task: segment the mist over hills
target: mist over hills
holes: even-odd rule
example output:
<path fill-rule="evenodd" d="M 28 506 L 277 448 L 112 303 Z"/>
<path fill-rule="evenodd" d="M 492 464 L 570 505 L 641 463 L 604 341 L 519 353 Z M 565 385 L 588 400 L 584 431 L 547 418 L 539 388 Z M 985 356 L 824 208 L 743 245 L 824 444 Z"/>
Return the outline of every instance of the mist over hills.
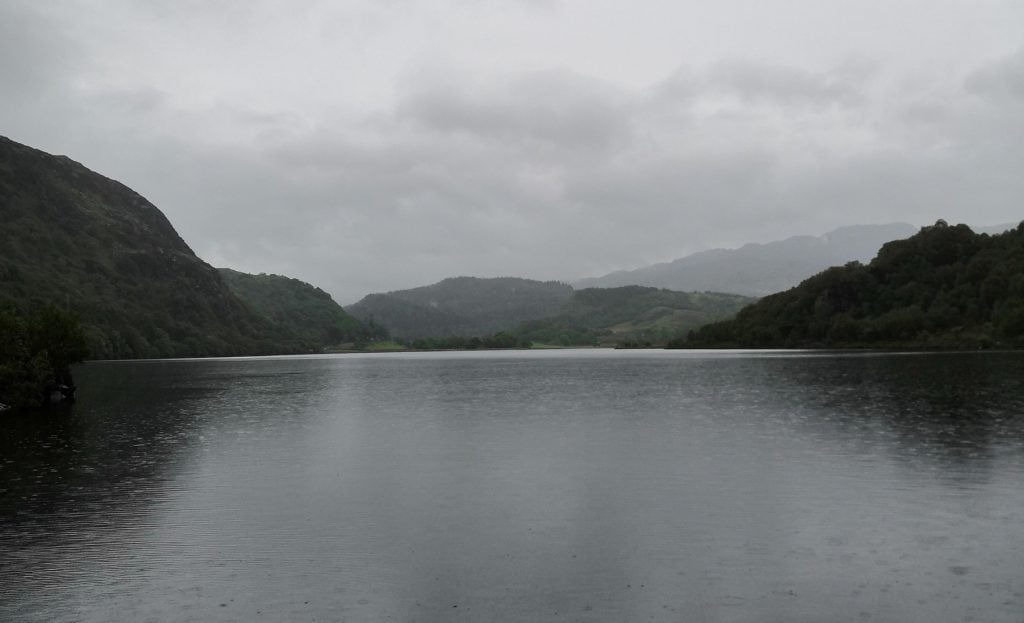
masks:
<path fill-rule="evenodd" d="M 891 242 L 912 234 L 916 228 L 902 223 L 843 227 L 822 236 L 797 236 L 776 242 L 702 252 L 671 262 L 570 284 L 517 278 L 453 277 L 429 286 L 369 295 L 343 310 L 326 292 L 298 280 L 278 275 L 250 275 L 229 269 L 216 269 L 196 256 L 157 207 L 126 186 L 65 157 L 54 156 L 0 137 L 0 308 L 26 314 L 51 304 L 80 314 L 94 358 L 168 357 L 316 352 L 332 345 L 378 339 L 388 330 L 393 337 L 406 340 L 452 336 L 476 337 L 502 332 L 519 340 L 563 344 L 663 341 L 732 315 L 753 300 L 741 294 L 758 296 L 786 289 L 827 267 L 868 260 L 882 247 L 880 258 L 893 258 L 918 266 L 914 253 L 891 250 L 913 249 L 927 257 L 932 246 Z M 1018 280 L 1011 273 L 998 283 L 986 278 L 1001 275 L 999 261 L 1015 267 L 1018 259 L 1006 246 L 1008 237 L 995 236 L 1003 250 L 981 255 L 998 261 L 968 259 L 972 276 L 987 279 L 982 297 L 989 310 L 978 331 L 1004 337 L 1016 321 L 1016 299 L 1000 303 L 996 291 L 1001 283 L 1015 294 Z M 916 288 L 919 299 L 905 316 L 920 308 L 940 319 L 957 315 L 927 298 L 924 290 L 948 286 L 922 268 Z M 984 248 L 989 237 L 949 227 L 961 248 Z M 972 320 L 976 304 L 960 301 L 958 310 Z M 954 292 L 957 301 L 969 299 L 964 286 Z M 746 320 L 760 313 L 745 311 L 739 316 Z M 1010 226 L 1000 225 L 982 231 L 1003 231 Z M 932 241 L 939 229 L 926 228 Z"/>
<path fill-rule="evenodd" d="M 365 322 L 371 320 L 387 328 L 395 338 L 410 340 L 454 335 L 481 336 L 498 331 L 510 332 L 521 339 L 552 343 L 580 343 L 653 339 L 661 342 L 706 323 L 727 317 L 755 298 L 790 288 L 825 268 L 854 261 L 869 261 L 885 243 L 914 234 L 916 227 L 907 224 L 845 226 L 820 236 L 797 236 L 766 244 L 749 244 L 737 249 L 719 249 L 702 252 L 668 263 L 578 281 L 572 285 L 512 278 L 488 279 L 461 276 L 423 287 L 370 295 L 345 309 Z"/>
<path fill-rule="evenodd" d="M 819 236 L 795 236 L 779 241 L 762 244 L 751 243 L 736 249 L 717 249 L 700 252 L 666 263 L 662 263 L 627 271 L 618 271 L 599 277 L 577 280 L 572 286 L 579 288 L 639 285 L 682 291 L 705 291 L 726 292 L 758 297 L 790 288 L 825 268 L 853 261 L 868 262 L 886 242 L 907 237 L 917 231 L 916 227 L 902 222 L 883 225 L 860 225 L 843 227 Z"/>
<path fill-rule="evenodd" d="M 429 286 L 368 296 L 345 311 L 324 291 L 295 279 L 277 275 L 250 275 L 225 268 L 217 270 L 196 256 L 159 209 L 123 184 L 96 173 L 65 157 L 54 156 L 4 138 L 0 143 L 0 308 L 28 314 L 49 304 L 80 314 L 93 358 L 118 358 L 241 355 L 316 352 L 328 346 L 379 339 L 387 327 L 396 338 L 407 339 L 455 335 L 476 336 L 519 330 L 529 322 L 529 335 L 557 343 L 588 343 L 596 339 L 666 339 L 679 331 L 731 315 L 746 299 L 728 295 L 692 295 L 649 288 L 625 288 L 576 292 L 567 283 L 510 278 L 454 277 Z"/>
<path fill-rule="evenodd" d="M 67 157 L 54 156 L 0 136 L 0 272 L 0 308 L 30 313 L 44 305 L 55 305 L 78 313 L 83 321 L 93 358 L 123 358 L 260 354 L 304 352 L 325 346 L 266 314 L 259 313 L 230 290 L 219 271 L 197 257 L 158 208 L 125 185 L 94 172 Z"/>

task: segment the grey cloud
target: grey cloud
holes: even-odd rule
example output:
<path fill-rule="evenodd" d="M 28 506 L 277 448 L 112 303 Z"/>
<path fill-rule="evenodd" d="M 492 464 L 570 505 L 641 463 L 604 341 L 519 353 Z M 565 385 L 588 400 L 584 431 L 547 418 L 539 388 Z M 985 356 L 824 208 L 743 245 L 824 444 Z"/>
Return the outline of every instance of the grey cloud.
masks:
<path fill-rule="evenodd" d="M 152 166 L 164 166 L 169 174 L 156 194 L 201 256 L 247 270 L 289 273 L 320 284 L 347 303 L 370 291 L 414 286 L 457 274 L 568 278 L 677 257 L 697 249 L 820 231 L 851 222 L 970 220 L 979 208 L 993 215 L 989 220 L 1014 220 L 1009 201 L 1024 194 L 1021 182 L 1004 179 L 1020 170 L 1020 148 L 1000 149 L 1001 159 L 988 158 L 989 128 L 1006 127 L 1014 114 L 1008 107 L 978 110 L 945 91 L 865 95 L 859 107 L 841 107 L 823 120 L 814 107 L 783 102 L 770 114 L 758 108 L 739 108 L 724 116 L 714 107 L 690 106 L 673 119 L 656 114 L 657 98 L 624 92 L 591 99 L 572 88 L 541 89 L 545 81 L 527 74 L 481 94 L 470 87 L 416 91 L 396 105 L 396 115 L 377 114 L 356 124 L 337 119 L 302 131 L 281 118 L 277 133 L 265 132 L 252 150 L 235 154 L 229 147 L 209 150 L 182 142 L 156 150 Z M 554 127 L 579 106 L 592 106 L 609 113 L 592 116 L 571 131 Z M 905 118 L 915 106 L 933 109 L 933 121 L 912 133 Z M 717 102 L 718 88 L 703 84 L 687 96 L 691 102 Z M 592 144 L 578 137 L 585 131 L 607 138 Z"/>
<path fill-rule="evenodd" d="M 984 68 L 971 73 L 964 81 L 965 88 L 973 94 L 985 97 L 1014 100 L 1019 104 L 1024 100 L 1024 49 L 1011 56 L 999 60 Z"/>
<path fill-rule="evenodd" d="M 966 74 L 905 84 L 868 63 L 847 63 L 821 69 L 746 61 L 682 67 L 647 88 L 626 88 L 569 69 L 480 75 L 440 61 L 437 72 L 397 81 L 397 100 L 381 103 L 368 113 L 330 112 L 283 103 L 214 97 L 184 106 L 172 80 L 159 83 L 89 81 L 88 42 L 70 36 L 33 3 L 0 3 L 0 45 L 34 54 L 27 74 L 7 51 L 0 55 L 0 75 L 21 87 L 0 101 L 0 120 L 13 138 L 67 155 L 134 188 L 158 204 L 202 258 L 244 270 L 285 273 L 313 282 L 349 303 L 369 292 L 420 285 L 456 274 L 567 279 L 674 258 L 701 248 L 767 240 L 859 222 L 959 220 L 1016 221 L 1024 189 L 1024 119 L 1020 114 L 1022 55 L 1017 53 Z M 234 10 L 253 20 L 244 2 L 218 7 L 211 33 L 233 22 Z M 394 1 L 382 10 L 396 17 L 412 5 Z M 186 13 L 169 7 L 174 16 L 152 16 L 188 24 Z M 383 17 L 359 2 L 376 25 Z M 203 2 L 189 8 L 205 15 Z M 311 24 L 311 37 L 325 32 Z"/>
<path fill-rule="evenodd" d="M 598 80 L 563 71 L 548 71 L 519 76 L 497 86 L 460 83 L 413 85 L 398 104 L 399 115 L 441 132 L 467 132 L 489 138 L 538 141 L 543 143 L 584 148 L 607 148 L 621 141 L 628 133 L 628 117 L 630 98 L 620 91 Z"/>
<path fill-rule="evenodd" d="M 142 118 L 153 118 L 159 115 L 172 113 L 169 107 L 167 93 L 159 89 L 148 87 L 128 89 L 105 89 L 94 96 L 91 103 L 96 107 L 107 111 L 113 115 L 126 115 L 135 120 Z"/>
<path fill-rule="evenodd" d="M 660 101 L 682 103 L 687 103 L 695 99 L 702 92 L 702 77 L 685 65 L 676 68 L 672 73 L 662 80 L 657 82 L 648 89 L 648 99 L 652 101 Z"/>
<path fill-rule="evenodd" d="M 50 90 L 54 85 L 67 79 L 81 63 L 80 47 L 65 33 L 59 21 L 48 19 L 37 3 L 15 1 L 0 3 L 0 77 L 5 87 L 5 97 L 23 97 L 29 94 L 35 95 Z"/>
<path fill-rule="evenodd" d="M 825 72 L 814 72 L 798 68 L 740 59 L 718 63 L 702 72 L 686 66 L 679 67 L 665 79 L 655 84 L 649 92 L 650 100 L 688 105 L 697 104 L 699 100 L 722 96 L 734 97 L 744 104 L 769 104 L 790 107 L 802 105 L 809 106 L 824 106 L 831 105 L 850 106 L 863 102 L 865 86 L 875 74 L 873 64 L 851 60 Z"/>
<path fill-rule="evenodd" d="M 816 73 L 796 68 L 746 61 L 732 61 L 719 64 L 710 71 L 706 79 L 707 88 L 735 95 L 748 102 L 776 102 L 784 105 L 807 104 L 817 105 L 854 103 L 861 98 L 856 84 L 851 84 L 850 76 L 837 71 L 832 73 Z"/>

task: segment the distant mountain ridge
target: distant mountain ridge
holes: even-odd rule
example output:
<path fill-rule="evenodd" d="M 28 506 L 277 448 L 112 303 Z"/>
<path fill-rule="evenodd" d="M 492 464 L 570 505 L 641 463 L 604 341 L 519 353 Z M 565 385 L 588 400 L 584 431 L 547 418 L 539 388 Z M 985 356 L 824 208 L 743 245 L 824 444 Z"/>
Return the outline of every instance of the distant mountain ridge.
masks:
<path fill-rule="evenodd" d="M 282 324 L 259 314 L 231 291 L 218 271 L 197 257 L 158 208 L 125 185 L 94 172 L 67 157 L 51 155 L 0 136 L 0 308 L 27 313 L 48 304 L 75 311 L 82 319 L 93 358 L 121 358 L 267 354 L 305 352 L 318 347 Z"/>
<path fill-rule="evenodd" d="M 455 277 L 446 279 L 434 284 L 410 289 L 369 295 L 345 309 L 363 322 L 371 321 L 384 327 L 396 338 L 411 339 L 454 335 L 479 336 L 504 330 L 526 321 L 553 315 L 573 293 L 572 286 L 556 281 L 540 281 L 509 277 L 495 278 Z"/>
<path fill-rule="evenodd" d="M 790 288 L 826 268 L 854 261 L 868 262 L 886 242 L 911 236 L 919 229 L 904 222 L 882 225 L 859 225 L 840 228 L 819 236 L 794 236 L 783 240 L 762 244 L 751 243 L 736 249 L 717 249 L 700 252 L 666 263 L 657 264 L 633 270 L 615 272 L 599 277 L 578 280 L 571 285 L 577 288 L 599 287 L 603 288 L 638 285 L 681 291 L 703 291 L 726 292 L 758 297 Z"/>
<path fill-rule="evenodd" d="M 730 317 L 754 299 L 738 295 L 713 293 L 684 293 L 649 287 L 631 286 L 617 288 L 576 290 L 563 283 L 511 278 L 456 277 L 423 287 L 368 296 L 346 309 L 359 319 L 384 326 L 394 338 L 413 342 L 452 336 L 482 337 L 498 333 L 514 338 L 513 343 L 537 342 L 548 344 L 573 345 L 585 344 L 662 343 L 704 324 Z"/>
<path fill-rule="evenodd" d="M 974 232 L 980 234 L 985 234 L 994 235 L 1003 233 L 1015 229 L 1019 223 L 1014 223 L 1005 223 L 997 225 L 972 227 Z"/>

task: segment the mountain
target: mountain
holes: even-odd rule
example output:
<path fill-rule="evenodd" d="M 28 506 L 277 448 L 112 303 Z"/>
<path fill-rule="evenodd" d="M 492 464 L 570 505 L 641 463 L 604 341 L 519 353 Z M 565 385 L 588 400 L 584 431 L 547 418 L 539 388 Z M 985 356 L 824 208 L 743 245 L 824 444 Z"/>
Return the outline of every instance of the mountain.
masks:
<path fill-rule="evenodd" d="M 349 314 L 324 291 L 298 279 L 272 274 L 253 275 L 221 267 L 219 273 L 231 292 L 267 321 L 301 340 L 311 348 L 315 348 L 347 342 L 354 342 L 382 336 L 383 330 L 366 325 Z"/>
<path fill-rule="evenodd" d="M 637 286 L 606 289 L 587 289 L 575 291 L 566 284 L 511 278 L 486 279 L 458 276 L 424 287 L 368 296 L 346 309 L 357 318 L 382 325 L 396 338 L 412 341 L 424 348 L 448 348 L 455 342 L 433 339 L 451 336 L 494 338 L 495 333 L 512 345 L 528 342 L 569 345 L 603 343 L 650 342 L 661 343 L 706 323 L 730 317 L 753 299 L 737 295 L 713 293 L 687 293 Z"/>
<path fill-rule="evenodd" d="M 707 323 L 731 317 L 754 299 L 738 295 L 703 292 L 686 293 L 640 286 L 625 286 L 607 289 L 592 288 L 575 291 L 571 297 L 554 316 L 525 323 L 510 332 L 520 340 L 565 345 L 602 343 L 608 344 L 647 343 L 663 344 L 669 340 Z"/>
<path fill-rule="evenodd" d="M 1001 235 L 976 234 L 966 225 L 949 226 L 942 220 L 907 239 L 887 243 L 869 264 L 851 263 L 821 272 L 792 289 L 765 298 L 739 312 L 735 319 L 707 325 L 676 345 L 699 347 L 922 347 L 933 348 L 1024 347 L 1024 223 Z"/>
<path fill-rule="evenodd" d="M 554 315 L 572 295 L 573 289 L 566 284 L 552 281 L 544 282 L 510 277 L 496 278 L 454 277 L 428 286 L 379 294 L 371 294 L 345 309 L 363 322 L 371 321 L 386 328 L 395 338 L 410 339 L 455 335 L 479 336 L 504 330 L 526 321 Z"/>
<path fill-rule="evenodd" d="M 976 227 L 972 228 L 975 233 L 983 233 L 991 235 L 1004 233 L 1017 227 L 1018 223 L 1004 223 L 1004 224 Z"/>
<path fill-rule="evenodd" d="M 582 279 L 572 285 L 577 288 L 600 287 L 605 288 L 629 285 L 640 285 L 682 291 L 705 291 L 728 292 L 752 296 L 762 296 L 790 288 L 825 268 L 850 262 L 870 260 L 884 243 L 912 235 L 917 229 L 908 224 L 894 223 L 886 225 L 861 225 L 840 228 L 820 236 L 797 236 L 765 244 L 748 244 L 737 249 L 717 249 L 697 253 L 666 263 L 657 264 L 633 270 L 615 272 L 601 277 Z"/>
<path fill-rule="evenodd" d="M 94 172 L 64 156 L 54 156 L 0 136 L 0 276 L 0 308 L 27 314 L 48 304 L 73 311 L 81 317 L 93 358 L 115 358 L 265 354 L 308 351 L 303 339 L 257 313 L 231 292 L 217 270 L 197 257 L 156 206 L 126 186 Z"/>

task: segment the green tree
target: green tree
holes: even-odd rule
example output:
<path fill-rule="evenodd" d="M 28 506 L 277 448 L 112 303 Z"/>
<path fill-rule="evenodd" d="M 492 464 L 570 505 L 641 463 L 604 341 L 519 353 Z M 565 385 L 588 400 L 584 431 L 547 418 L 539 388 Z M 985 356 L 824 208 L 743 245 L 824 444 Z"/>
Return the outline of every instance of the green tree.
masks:
<path fill-rule="evenodd" d="M 0 312 L 0 401 L 11 408 L 40 407 L 46 403 L 51 392 L 62 385 L 73 387 L 69 366 L 81 361 L 89 354 L 84 330 L 76 315 L 50 306 L 43 308 L 28 317 L 19 316 L 11 312 Z"/>
<path fill-rule="evenodd" d="M 52 306 L 48 306 L 34 314 L 29 324 L 31 346 L 34 352 L 44 353 L 48 364 L 56 379 L 62 382 L 64 377 L 70 377 L 70 365 L 84 360 L 89 354 L 86 336 L 78 316 L 71 312 L 64 311 Z"/>

